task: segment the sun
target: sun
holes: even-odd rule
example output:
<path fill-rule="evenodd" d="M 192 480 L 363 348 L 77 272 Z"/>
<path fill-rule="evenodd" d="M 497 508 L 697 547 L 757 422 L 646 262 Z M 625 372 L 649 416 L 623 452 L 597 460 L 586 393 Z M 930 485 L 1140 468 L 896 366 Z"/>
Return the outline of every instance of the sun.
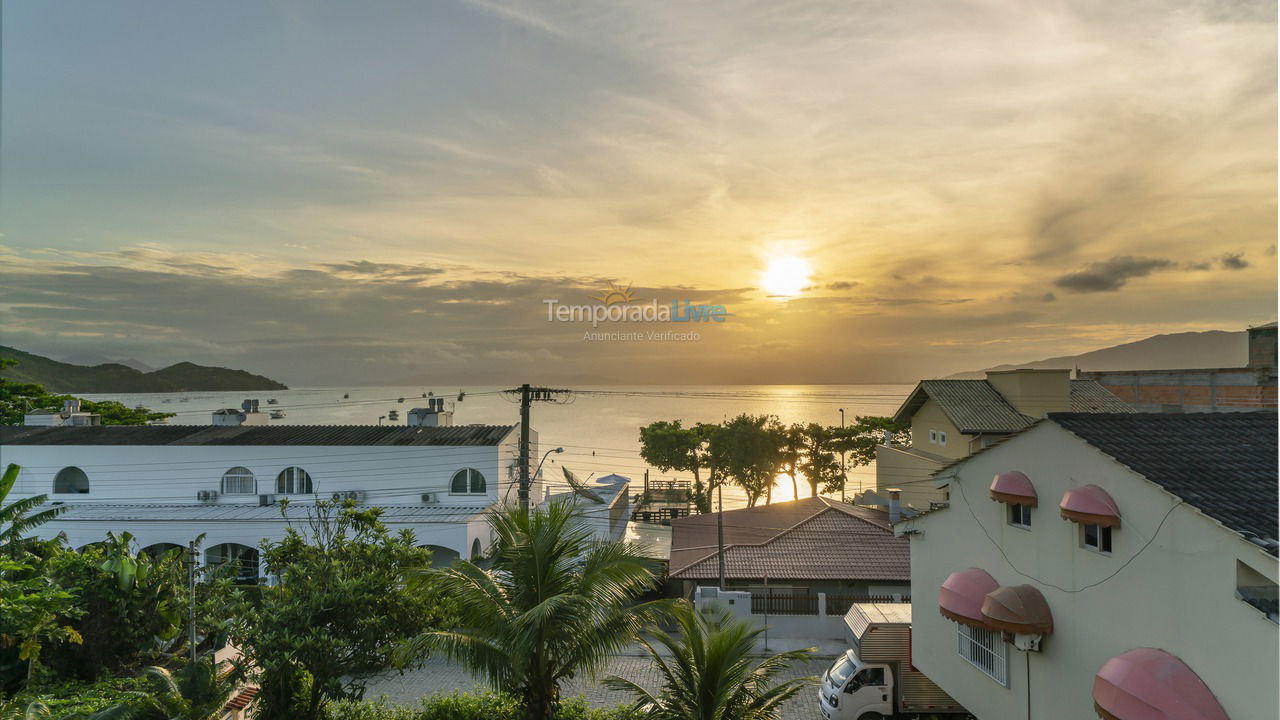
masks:
<path fill-rule="evenodd" d="M 770 296 L 781 297 L 792 297 L 798 295 L 804 288 L 808 286 L 812 270 L 811 264 L 806 260 L 795 256 L 782 256 L 772 260 L 763 274 L 761 280 L 763 288 Z"/>

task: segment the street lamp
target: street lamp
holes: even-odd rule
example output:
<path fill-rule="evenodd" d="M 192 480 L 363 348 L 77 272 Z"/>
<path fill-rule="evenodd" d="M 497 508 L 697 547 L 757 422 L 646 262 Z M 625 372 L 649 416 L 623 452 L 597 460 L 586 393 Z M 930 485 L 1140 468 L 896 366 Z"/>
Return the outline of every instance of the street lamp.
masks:
<path fill-rule="evenodd" d="M 532 477 L 537 478 L 543 464 L 549 455 L 553 453 L 559 454 L 564 452 L 563 447 L 556 447 L 546 452 L 537 467 Z"/>

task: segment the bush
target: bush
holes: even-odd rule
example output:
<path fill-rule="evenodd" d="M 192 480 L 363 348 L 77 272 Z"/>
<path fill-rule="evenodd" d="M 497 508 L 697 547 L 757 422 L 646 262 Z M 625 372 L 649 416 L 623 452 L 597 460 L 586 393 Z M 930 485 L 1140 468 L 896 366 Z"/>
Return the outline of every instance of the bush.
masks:
<path fill-rule="evenodd" d="M 84 683 L 72 681 L 44 684 L 22 693 L 17 698 L 24 702 L 41 701 L 50 707 L 50 717 L 61 718 L 74 713 L 90 714 L 131 699 L 130 691 L 144 691 L 150 689 L 144 678 L 137 676 L 107 678 L 95 683 Z"/>
<path fill-rule="evenodd" d="M 326 720 L 518 720 L 522 717 L 517 698 L 494 691 L 479 690 L 470 692 L 437 693 L 424 697 L 418 706 L 399 706 L 376 702 L 341 701 L 329 704 L 326 710 Z M 588 707 L 584 698 L 580 696 L 563 700 L 555 720 L 635 720 L 640 716 L 627 708 L 593 709 Z"/>

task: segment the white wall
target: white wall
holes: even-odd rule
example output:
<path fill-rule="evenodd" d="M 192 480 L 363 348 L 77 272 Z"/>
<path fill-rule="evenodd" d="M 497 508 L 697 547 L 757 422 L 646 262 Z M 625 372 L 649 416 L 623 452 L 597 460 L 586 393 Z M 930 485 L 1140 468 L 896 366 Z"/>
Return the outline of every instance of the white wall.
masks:
<path fill-rule="evenodd" d="M 1276 717 L 1277 625 L 1235 597 L 1236 563 L 1240 559 L 1273 581 L 1277 579 L 1277 560 L 1186 505 L 1175 508 L 1172 496 L 1049 421 L 967 460 L 952 483 L 949 508 L 906 523 L 903 528 L 920 531 L 911 538 L 913 602 L 913 662 L 929 677 L 981 719 L 1027 717 L 1028 663 L 1031 676 L 1031 714 L 1038 720 L 1093 717 L 1091 690 L 1095 673 L 1107 659 L 1136 647 L 1156 647 L 1178 656 L 1207 683 L 1231 718 Z M 1002 687 L 957 655 L 956 625 L 938 613 L 937 590 L 949 573 L 972 566 L 986 569 L 1001 585 L 1032 584 L 1042 591 L 1052 611 L 1056 629 L 1029 658 L 1009 647 L 1009 688 Z M 1100 485 L 1114 498 L 1122 515 L 1122 527 L 1113 532 L 1113 553 L 1107 557 L 1078 547 L 1077 524 L 1060 519 L 1057 506 L 1065 489 L 1088 483 Z M 1031 478 L 1039 497 L 1030 532 L 1006 524 L 1006 506 L 988 499 L 988 488 L 995 473 L 1019 469 Z M 1166 512 L 1170 517 L 1148 548 L 1122 570 L 1122 566 L 1152 538 Z"/>
<path fill-rule="evenodd" d="M 276 494 L 276 475 L 289 466 L 300 466 L 312 476 L 314 494 L 289 496 L 295 508 L 289 515 L 304 519 L 305 504 L 330 497 L 334 491 L 364 490 L 364 505 L 422 507 L 422 493 L 437 492 L 440 506 L 487 506 L 499 500 L 513 482 L 509 467 L 515 463 L 518 433 L 511 433 L 500 446 L 422 446 L 400 447 L 356 446 L 77 446 L 7 445 L 0 448 L 0 464 L 15 463 L 22 467 L 10 499 L 48 493 L 51 501 L 72 504 L 95 504 L 217 506 L 258 505 L 258 495 L 220 495 L 213 504 L 197 501 L 198 490 L 221 490 L 221 475 L 234 466 L 248 467 L 256 476 L 258 494 Z M 163 542 L 183 545 L 205 532 L 204 548 L 227 542 L 257 547 L 264 538 L 280 540 L 287 524 L 273 515 L 272 519 L 254 520 L 183 521 L 137 520 L 88 521 L 56 520 L 42 527 L 38 534 L 48 538 L 65 531 L 73 548 L 103 539 L 107 531 L 134 533 L 140 547 Z M 468 521 L 387 522 L 392 531 L 411 526 L 420 545 L 432 544 L 451 548 L 467 559 L 475 539 L 486 549 L 492 540 L 488 524 L 481 518 Z M 90 479 L 89 494 L 52 494 L 53 480 L 59 470 L 68 466 L 80 467 Z M 451 494 L 449 480 L 463 466 L 478 469 L 486 476 L 486 494 Z"/>
<path fill-rule="evenodd" d="M 418 505 L 424 492 L 438 492 L 442 504 L 473 505 L 498 499 L 509 474 L 506 467 L 511 453 L 505 446 L 450 447 L 442 446 L 384 447 L 370 446 L 85 446 L 8 445 L 0 449 L 0 462 L 19 464 L 22 468 L 12 493 L 13 498 L 48 493 L 52 501 L 120 503 L 195 503 L 198 490 L 220 490 L 222 474 L 233 466 L 245 466 L 255 474 L 260 494 L 276 494 L 276 476 L 289 466 L 300 466 L 311 475 L 316 495 L 326 499 L 335 491 L 364 490 L 368 504 L 391 505 Z M 53 479 L 60 468 L 77 465 L 90 477 L 89 494 L 52 495 Z M 487 479 L 487 496 L 450 494 L 449 479 L 463 466 L 479 469 Z M 221 495 L 216 502 L 258 504 L 255 495 Z"/>

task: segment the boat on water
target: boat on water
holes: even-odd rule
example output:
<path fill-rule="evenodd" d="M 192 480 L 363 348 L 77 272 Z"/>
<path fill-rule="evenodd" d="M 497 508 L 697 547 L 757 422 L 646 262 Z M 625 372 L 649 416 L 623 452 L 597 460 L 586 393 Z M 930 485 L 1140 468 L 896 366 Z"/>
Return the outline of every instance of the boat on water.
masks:
<path fill-rule="evenodd" d="M 405 402 L 405 398 L 404 397 L 400 397 L 397 401 L 399 403 L 403 403 Z"/>
<path fill-rule="evenodd" d="M 349 393 L 344 393 L 343 398 L 344 399 L 349 399 Z"/>
<path fill-rule="evenodd" d="M 267 400 L 268 405 L 269 404 L 278 404 L 278 400 L 274 398 L 271 398 Z"/>
<path fill-rule="evenodd" d="M 180 398 L 180 402 L 186 403 L 184 402 L 189 402 L 190 398 L 184 397 L 182 398 Z"/>
<path fill-rule="evenodd" d="M 270 411 L 270 419 L 281 419 L 286 417 L 286 412 L 279 409 L 275 409 Z"/>
<path fill-rule="evenodd" d="M 397 421 L 399 416 L 398 411 L 396 410 L 392 410 L 388 412 L 388 420 L 393 421 Z"/>

